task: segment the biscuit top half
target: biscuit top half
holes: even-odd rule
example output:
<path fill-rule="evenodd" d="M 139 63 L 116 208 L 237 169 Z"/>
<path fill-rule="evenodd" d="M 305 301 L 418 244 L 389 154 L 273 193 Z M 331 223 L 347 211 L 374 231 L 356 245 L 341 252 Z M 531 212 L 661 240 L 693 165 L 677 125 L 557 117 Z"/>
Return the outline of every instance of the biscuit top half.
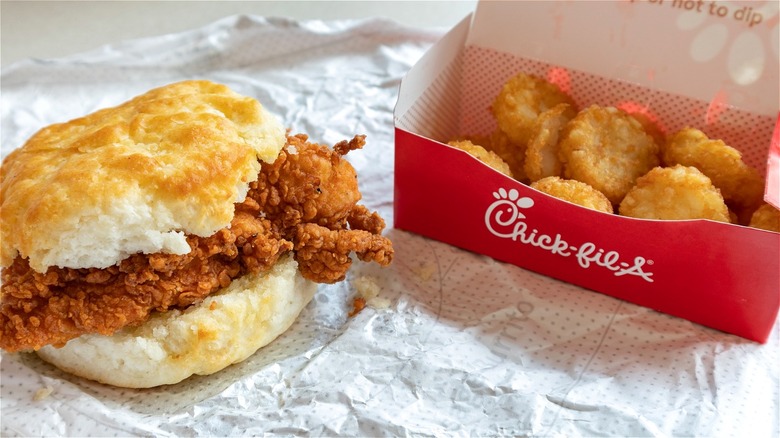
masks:
<path fill-rule="evenodd" d="M 190 252 L 185 234 L 207 236 L 229 225 L 233 217 L 235 203 L 244 200 L 250 182 L 256 180 L 261 161 L 274 162 L 285 142 L 285 128 L 257 100 L 237 94 L 225 86 L 206 81 L 184 81 L 154 89 L 118 106 L 101 110 L 81 118 L 43 128 L 5 158 L 0 169 L 1 266 L 8 266 L 17 256 L 26 257 L 34 270 L 41 272 L 52 266 L 75 268 L 106 268 L 133 254 L 164 252 L 178 254 Z"/>

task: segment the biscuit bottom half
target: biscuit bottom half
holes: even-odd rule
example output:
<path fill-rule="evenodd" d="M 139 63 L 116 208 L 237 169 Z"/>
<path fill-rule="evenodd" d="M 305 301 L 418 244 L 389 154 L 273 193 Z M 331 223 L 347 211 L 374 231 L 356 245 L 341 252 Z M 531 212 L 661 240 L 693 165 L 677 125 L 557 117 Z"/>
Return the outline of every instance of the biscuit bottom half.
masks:
<path fill-rule="evenodd" d="M 314 296 L 317 284 L 301 277 L 292 254 L 282 257 L 269 271 L 246 275 L 235 280 L 226 288 L 185 309 L 153 314 L 142 326 L 124 328 L 111 336 L 92 334 L 84 335 L 70 341 L 63 347 L 46 346 L 35 352 L 42 359 L 69 373 L 110 385 L 131 388 L 145 388 L 177 383 L 194 374 L 203 375 L 213 374 L 232 364 L 243 361 L 286 331 Z"/>

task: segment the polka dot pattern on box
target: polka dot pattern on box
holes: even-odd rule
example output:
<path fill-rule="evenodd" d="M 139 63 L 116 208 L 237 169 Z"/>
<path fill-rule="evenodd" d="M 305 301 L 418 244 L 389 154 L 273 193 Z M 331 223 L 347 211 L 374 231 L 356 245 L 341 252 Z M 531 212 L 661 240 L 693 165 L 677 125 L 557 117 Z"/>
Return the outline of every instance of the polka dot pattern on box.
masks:
<path fill-rule="evenodd" d="M 523 72 L 545 78 L 557 84 L 572 97 L 580 108 L 593 104 L 623 108 L 632 111 L 640 111 L 652 117 L 666 133 L 672 133 L 687 126 L 697 127 L 713 138 L 720 139 L 741 151 L 746 162 L 761 171 L 765 171 L 766 157 L 776 120 L 775 118 L 757 115 L 728 105 L 728 94 L 713 96 L 712 102 L 704 102 L 678 95 L 669 94 L 623 81 L 614 80 L 560 67 L 529 59 L 521 59 L 506 53 L 474 46 L 465 47 L 463 56 L 462 105 L 460 128 L 462 133 L 488 134 L 497 127 L 490 108 L 493 100 L 507 80 L 518 73 Z"/>

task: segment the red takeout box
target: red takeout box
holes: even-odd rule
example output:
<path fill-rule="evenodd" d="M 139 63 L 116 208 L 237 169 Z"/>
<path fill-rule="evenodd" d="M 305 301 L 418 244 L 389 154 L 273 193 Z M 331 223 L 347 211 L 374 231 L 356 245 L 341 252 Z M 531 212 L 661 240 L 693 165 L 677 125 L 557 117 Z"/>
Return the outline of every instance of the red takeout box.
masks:
<path fill-rule="evenodd" d="M 581 109 L 593 103 L 647 113 L 668 133 L 690 125 L 739 149 L 748 163 L 767 175 L 766 201 L 780 206 L 780 119 L 778 115 L 778 76 L 777 41 L 778 14 L 776 2 L 705 2 L 701 8 L 694 2 L 636 0 L 608 2 L 479 2 L 477 10 L 445 35 L 409 72 L 401 84 L 395 112 L 395 226 L 602 293 L 756 341 L 765 342 L 772 329 L 780 306 L 780 233 L 703 220 L 677 221 L 639 220 L 596 212 L 548 196 L 489 168 L 466 153 L 443 144 L 459 135 L 486 135 L 497 128 L 489 106 L 505 81 L 521 71 L 550 79 L 570 94 Z"/>

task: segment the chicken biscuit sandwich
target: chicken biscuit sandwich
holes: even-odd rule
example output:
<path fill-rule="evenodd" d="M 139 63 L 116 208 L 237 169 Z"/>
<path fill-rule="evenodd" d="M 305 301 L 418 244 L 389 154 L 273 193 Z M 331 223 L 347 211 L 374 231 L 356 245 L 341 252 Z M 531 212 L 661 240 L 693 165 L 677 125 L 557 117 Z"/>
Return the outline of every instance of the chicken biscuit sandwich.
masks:
<path fill-rule="evenodd" d="M 0 348 L 8 352 L 35 351 L 41 358 L 73 374 L 121 387 L 149 387 L 178 382 L 193 374 L 210 374 L 250 356 L 287 329 L 311 299 L 318 284 L 343 281 L 355 254 L 359 260 L 388 265 L 393 257 L 392 243 L 381 235 L 385 221 L 361 205 L 355 170 L 342 156 L 364 144 L 362 135 L 329 147 L 309 142 L 305 135 L 288 136 L 282 125 L 255 100 L 208 81 L 185 81 L 155 89 L 118 106 L 44 128 L 4 159 L 0 173 L 0 189 L 2 292 L 0 296 Z"/>

